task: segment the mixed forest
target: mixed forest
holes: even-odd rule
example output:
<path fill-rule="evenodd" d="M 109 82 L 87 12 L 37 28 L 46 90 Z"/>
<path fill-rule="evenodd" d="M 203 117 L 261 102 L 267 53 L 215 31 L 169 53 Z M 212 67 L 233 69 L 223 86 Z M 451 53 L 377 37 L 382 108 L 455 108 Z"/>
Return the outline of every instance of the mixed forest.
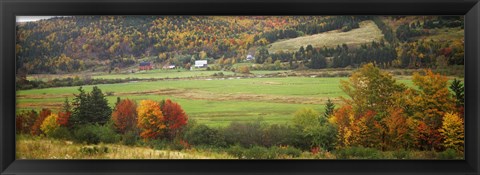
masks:
<path fill-rule="evenodd" d="M 17 113 L 16 120 L 17 144 L 17 158 L 26 159 L 51 158 L 109 158 L 118 159 L 133 158 L 168 159 L 173 158 L 196 159 L 200 158 L 277 159 L 305 158 L 310 159 L 462 159 L 464 152 L 464 89 L 463 84 L 464 58 L 463 17 L 458 16 L 213 16 L 71 16 L 17 24 L 16 62 Z M 151 70 L 140 69 L 138 64 L 147 62 L 153 66 Z M 372 36 L 368 39 L 350 43 L 361 35 Z M 196 67 L 198 60 L 207 60 L 208 66 Z M 310 43 L 299 41 L 299 37 L 307 38 Z"/>

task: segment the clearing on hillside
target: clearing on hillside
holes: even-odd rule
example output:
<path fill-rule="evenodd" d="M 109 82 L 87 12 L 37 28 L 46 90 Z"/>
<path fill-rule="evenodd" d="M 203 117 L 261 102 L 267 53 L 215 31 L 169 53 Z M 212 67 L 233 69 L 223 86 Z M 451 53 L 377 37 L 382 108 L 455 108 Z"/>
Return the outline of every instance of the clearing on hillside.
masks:
<path fill-rule="evenodd" d="M 269 53 L 275 53 L 281 51 L 287 52 L 298 51 L 301 45 L 305 47 L 310 44 L 314 47 L 336 47 L 337 45 L 346 44 L 349 46 L 353 46 L 369 42 L 375 41 L 379 41 L 383 38 L 383 34 L 376 24 L 370 20 L 360 22 L 360 28 L 354 29 L 347 32 L 341 32 L 340 30 L 336 30 L 313 35 L 294 38 L 292 39 L 284 40 L 272 43 L 269 47 Z"/>

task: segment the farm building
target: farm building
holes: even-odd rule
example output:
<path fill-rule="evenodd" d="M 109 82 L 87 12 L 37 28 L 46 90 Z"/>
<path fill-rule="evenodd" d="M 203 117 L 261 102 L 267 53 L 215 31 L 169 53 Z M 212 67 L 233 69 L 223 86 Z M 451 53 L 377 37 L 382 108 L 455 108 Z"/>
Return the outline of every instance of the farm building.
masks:
<path fill-rule="evenodd" d="M 165 64 L 167 65 L 165 65 L 161 68 L 166 69 L 173 69 L 177 66 L 173 65 Z"/>
<path fill-rule="evenodd" d="M 206 68 L 208 65 L 207 60 L 198 60 L 196 61 L 195 62 L 195 66 L 194 64 L 195 68 Z"/>
<path fill-rule="evenodd" d="M 248 55 L 247 55 L 246 59 L 247 61 L 254 60 L 254 57 L 250 54 Z"/>
<path fill-rule="evenodd" d="M 149 70 L 153 69 L 152 64 L 149 62 L 141 62 L 139 65 L 139 70 Z"/>

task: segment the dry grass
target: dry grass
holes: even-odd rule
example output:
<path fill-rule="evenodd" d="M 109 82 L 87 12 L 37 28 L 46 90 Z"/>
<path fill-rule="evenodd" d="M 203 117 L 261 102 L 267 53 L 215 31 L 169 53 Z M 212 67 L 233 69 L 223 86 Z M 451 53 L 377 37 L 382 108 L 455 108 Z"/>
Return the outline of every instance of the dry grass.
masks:
<path fill-rule="evenodd" d="M 74 143 L 70 141 L 57 140 L 35 137 L 36 138 L 21 136 L 17 136 L 16 149 L 17 147 L 16 158 L 19 159 L 227 159 L 234 158 L 224 153 L 217 153 L 194 150 L 173 151 L 171 150 L 155 150 L 150 148 L 134 146 L 128 146 L 116 144 L 110 144 L 88 145 Z M 87 148 L 91 149 L 95 147 L 100 149 L 107 148 L 107 152 L 90 153 L 81 150 Z"/>
<path fill-rule="evenodd" d="M 373 21 L 368 20 L 360 23 L 360 28 L 354 29 L 350 31 L 346 32 L 341 32 L 340 30 L 336 30 L 313 35 L 307 36 L 299 37 L 292 39 L 285 40 L 272 43 L 269 48 L 269 52 L 273 53 L 281 51 L 287 52 L 296 51 L 302 46 L 306 47 L 306 46 L 310 44 L 314 47 L 336 47 L 337 45 L 346 44 L 350 46 L 354 46 L 369 42 L 382 40 L 383 34 Z"/>

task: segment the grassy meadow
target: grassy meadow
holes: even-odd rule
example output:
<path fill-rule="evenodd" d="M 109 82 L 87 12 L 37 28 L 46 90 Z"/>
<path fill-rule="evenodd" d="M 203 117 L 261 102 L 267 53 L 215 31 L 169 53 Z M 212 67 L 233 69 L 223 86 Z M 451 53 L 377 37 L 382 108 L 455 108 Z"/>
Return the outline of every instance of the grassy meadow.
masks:
<path fill-rule="evenodd" d="M 305 47 L 310 44 L 312 46 L 321 48 L 324 47 L 335 47 L 338 45 L 346 44 L 353 47 L 362 44 L 374 41 L 378 41 L 383 38 L 383 35 L 379 28 L 371 21 L 364 21 L 360 23 L 360 28 L 356 29 L 346 32 L 342 32 L 338 30 L 312 35 L 283 40 L 272 43 L 269 47 L 269 52 L 274 53 L 281 51 L 286 52 L 297 51 L 300 45 Z"/>
<path fill-rule="evenodd" d="M 209 126 L 226 126 L 232 121 L 251 121 L 260 117 L 269 123 L 286 123 L 291 120 L 295 111 L 307 107 L 322 111 L 325 103 L 328 98 L 332 99 L 336 104 L 340 102 L 339 97 L 347 96 L 340 88 L 340 81 L 348 79 L 344 77 L 275 77 L 273 78 L 212 78 L 177 80 L 153 81 L 142 81 L 114 84 L 96 85 L 106 93 L 112 93 L 107 98 L 111 107 L 113 108 L 117 97 L 126 98 L 137 101 L 148 99 L 159 101 L 168 98 L 178 102 L 182 106 L 189 117 Z M 44 107 L 48 107 L 54 110 L 59 110 L 66 97 L 73 99 L 73 94 L 78 93 L 79 86 L 23 90 L 17 92 L 18 110 L 31 109 L 39 110 Z M 398 76 L 398 81 L 412 87 L 412 82 L 406 77 Z M 115 78 L 123 74 L 113 74 L 108 77 Z M 83 86 L 89 92 L 93 86 Z"/>

